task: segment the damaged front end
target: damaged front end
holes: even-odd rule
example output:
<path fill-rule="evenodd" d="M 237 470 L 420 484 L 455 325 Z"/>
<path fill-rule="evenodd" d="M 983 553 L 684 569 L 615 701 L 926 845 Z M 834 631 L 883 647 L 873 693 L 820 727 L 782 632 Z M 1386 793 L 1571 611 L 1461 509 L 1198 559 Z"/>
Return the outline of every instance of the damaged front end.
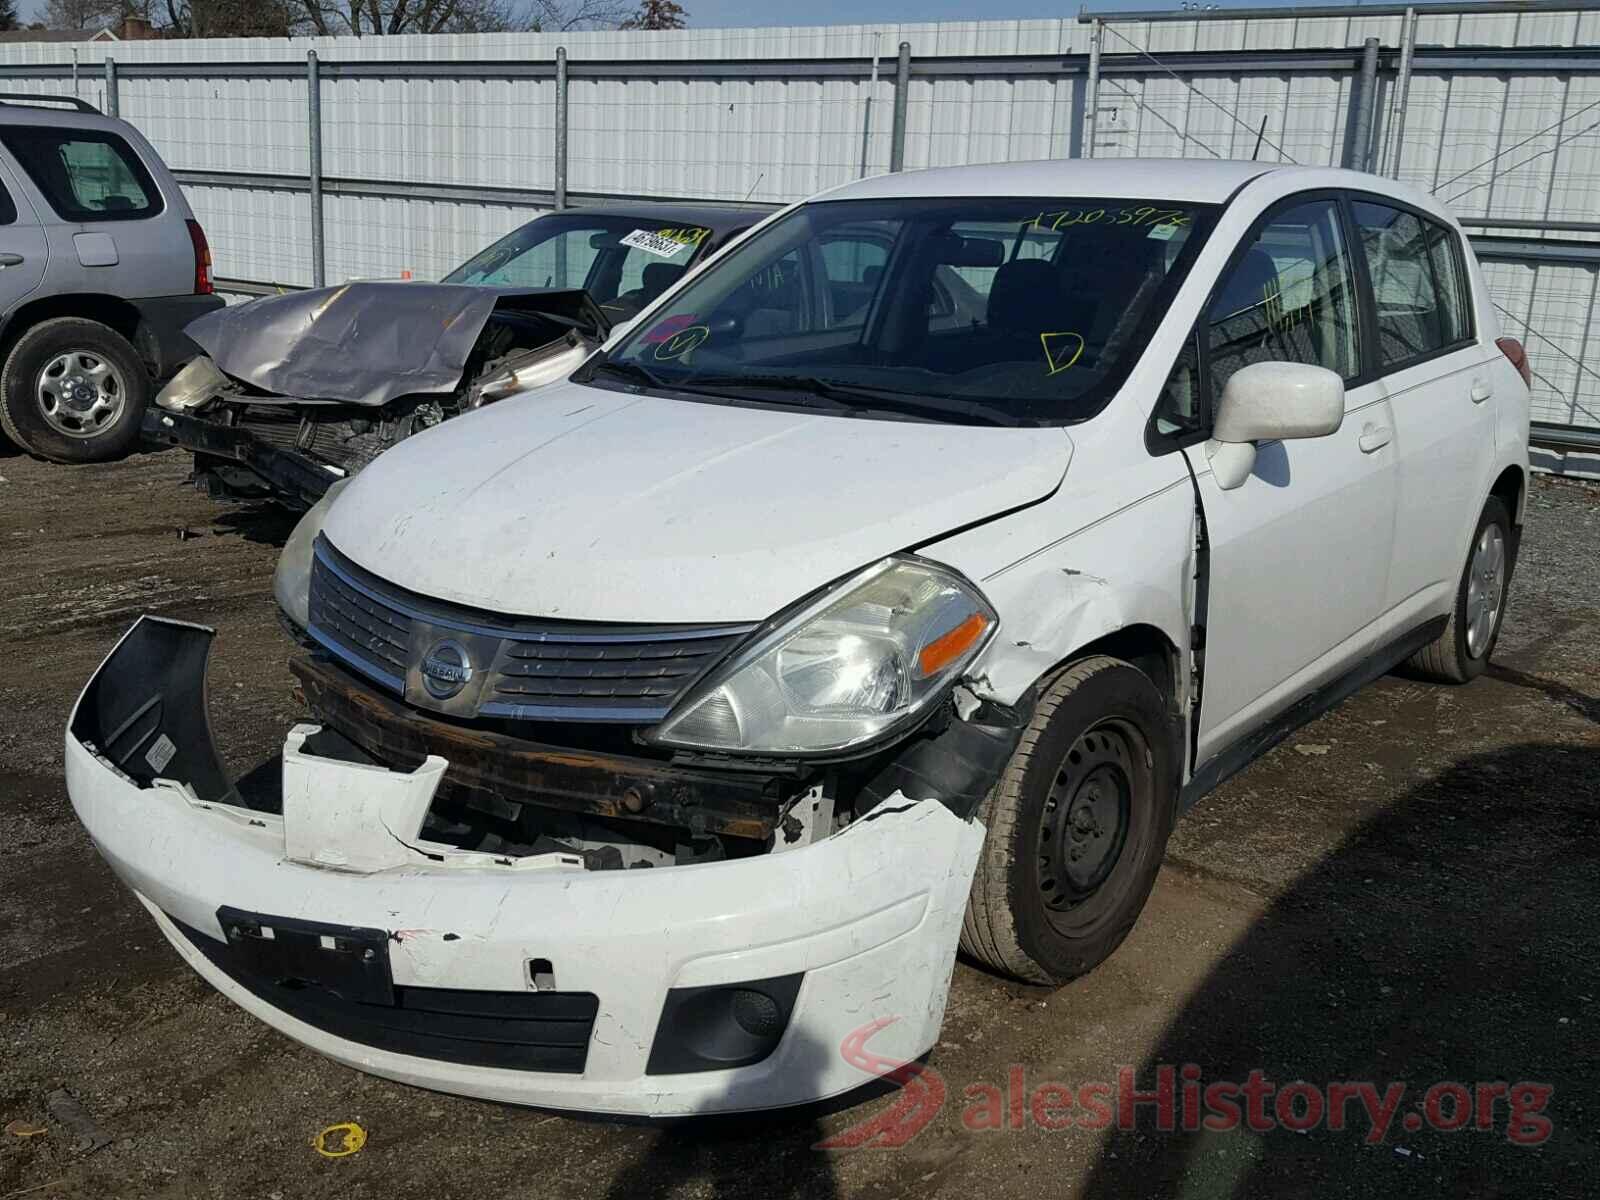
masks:
<path fill-rule="evenodd" d="M 289 731 L 278 767 L 232 782 L 211 742 L 204 698 L 210 629 L 147 616 L 132 626 L 90 682 L 71 717 L 66 748 L 69 794 L 98 848 L 188 962 L 235 1002 L 292 1037 L 345 1063 L 389 1078 L 497 1100 L 607 1113 L 661 1116 L 766 1108 L 836 1095 L 868 1080 L 839 1054 L 844 1038 L 876 1024 L 875 1053 L 910 1061 L 936 1041 L 963 911 L 984 833 L 974 811 L 1016 744 L 1029 714 L 951 690 L 896 742 L 850 758 L 745 760 L 648 746 L 614 723 L 537 720 L 495 709 L 500 683 L 536 678 L 548 655 L 508 655 L 531 647 L 587 654 L 598 643 L 506 638 L 481 679 L 461 680 L 448 648 L 438 649 L 430 676 L 403 662 L 388 689 L 328 644 L 290 664 L 310 719 Z M 409 614 L 406 635 L 435 644 L 490 634 L 470 627 L 439 639 L 438 612 Z M 371 597 L 323 591 L 380 643 Z M 409 683 L 435 692 L 433 712 L 405 702 Z M 455 683 L 475 712 L 447 712 Z M 696 633 L 695 643 L 749 632 Z"/>
<path fill-rule="evenodd" d="M 298 509 L 312 506 L 333 482 L 353 474 L 397 442 L 460 414 L 571 374 L 606 338 L 612 323 L 586 292 L 577 289 L 537 290 L 412 283 L 355 283 L 259 300 L 217 311 L 194 322 L 186 331 L 204 352 L 170 380 L 145 418 L 144 435 L 153 442 L 187 448 L 196 455 L 194 482 L 215 496 L 241 499 L 276 498 Z"/>

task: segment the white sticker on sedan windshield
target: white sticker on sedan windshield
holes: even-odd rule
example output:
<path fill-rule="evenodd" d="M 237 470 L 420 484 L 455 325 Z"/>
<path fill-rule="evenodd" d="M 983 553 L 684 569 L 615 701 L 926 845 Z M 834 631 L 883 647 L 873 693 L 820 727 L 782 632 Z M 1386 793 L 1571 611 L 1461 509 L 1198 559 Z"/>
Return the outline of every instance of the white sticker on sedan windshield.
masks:
<path fill-rule="evenodd" d="M 1165 223 L 1151 226 L 1148 234 L 1146 235 L 1148 239 L 1169 240 L 1178 232 L 1179 226 L 1172 223 Z"/>
<path fill-rule="evenodd" d="M 640 249 L 659 257 L 672 258 L 689 248 L 689 244 L 654 232 L 636 229 L 620 239 L 621 244 Z"/>

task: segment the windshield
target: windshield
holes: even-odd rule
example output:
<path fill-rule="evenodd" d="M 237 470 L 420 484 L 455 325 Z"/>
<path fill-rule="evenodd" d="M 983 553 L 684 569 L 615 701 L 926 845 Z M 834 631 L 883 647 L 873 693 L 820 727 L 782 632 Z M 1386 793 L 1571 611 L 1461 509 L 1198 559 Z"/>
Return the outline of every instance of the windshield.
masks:
<path fill-rule="evenodd" d="M 449 283 L 537 288 L 584 288 L 615 322 L 633 316 L 675 282 L 712 237 L 709 227 L 624 216 L 601 216 L 565 213 L 544 216 L 527 223 L 476 255 L 441 281 Z"/>
<path fill-rule="evenodd" d="M 1032 198 L 907 198 L 809 203 L 772 224 L 712 266 L 578 378 L 641 384 L 735 399 L 894 411 L 970 423 L 1065 423 L 1093 416 L 1127 375 L 1213 221 L 1214 207 L 1143 199 Z"/>

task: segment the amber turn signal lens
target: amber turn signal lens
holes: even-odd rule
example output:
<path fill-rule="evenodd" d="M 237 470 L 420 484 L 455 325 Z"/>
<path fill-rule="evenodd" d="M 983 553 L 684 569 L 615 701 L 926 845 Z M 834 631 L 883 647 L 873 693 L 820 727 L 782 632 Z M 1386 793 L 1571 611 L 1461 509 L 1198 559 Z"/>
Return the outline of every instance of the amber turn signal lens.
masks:
<path fill-rule="evenodd" d="M 960 657 L 982 637 L 989 625 L 989 620 L 984 614 L 975 612 L 955 627 L 931 641 L 922 648 L 918 657 L 918 665 L 921 675 L 925 677 L 934 675 Z"/>

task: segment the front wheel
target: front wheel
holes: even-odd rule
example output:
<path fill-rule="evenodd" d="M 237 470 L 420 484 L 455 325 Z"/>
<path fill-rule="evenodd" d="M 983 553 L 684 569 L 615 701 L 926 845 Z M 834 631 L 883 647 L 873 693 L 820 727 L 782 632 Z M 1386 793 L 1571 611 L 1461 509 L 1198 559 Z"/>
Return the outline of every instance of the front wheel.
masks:
<path fill-rule="evenodd" d="M 1409 659 L 1409 666 L 1427 677 L 1441 682 L 1466 683 L 1485 672 L 1500 628 L 1515 557 L 1515 534 L 1507 508 L 1497 496 L 1490 496 L 1478 523 L 1447 625 L 1438 638 Z"/>
<path fill-rule="evenodd" d="M 988 830 L 960 935 L 963 950 L 987 966 L 1027 982 L 1056 984 L 1084 974 L 1110 956 L 1130 931 L 1152 889 L 1175 818 L 1179 768 L 1166 701 L 1147 675 L 1124 661 L 1098 655 L 1073 665 L 1056 677 L 1046 689 L 1011 761 L 979 812 Z"/>
<path fill-rule="evenodd" d="M 136 444 L 152 386 L 147 372 L 134 347 L 114 329 L 95 321 L 71 316 L 44 321 L 25 332 L 12 349 L 0 374 L 0 427 L 18 445 L 44 458 L 69 463 L 109 461 L 126 455 Z"/>

